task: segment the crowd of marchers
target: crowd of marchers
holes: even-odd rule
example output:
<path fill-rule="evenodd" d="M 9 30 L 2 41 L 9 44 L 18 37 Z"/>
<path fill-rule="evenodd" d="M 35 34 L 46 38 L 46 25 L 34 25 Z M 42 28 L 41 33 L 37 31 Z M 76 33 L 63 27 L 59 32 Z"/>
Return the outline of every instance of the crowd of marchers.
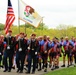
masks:
<path fill-rule="evenodd" d="M 55 37 L 52 39 L 50 39 L 50 36 L 45 36 L 47 35 L 41 36 L 36 37 L 37 34 L 34 34 L 34 33 L 30 35 L 30 38 L 27 38 L 28 33 L 27 35 L 21 32 L 20 34 L 13 36 L 12 37 L 12 32 L 10 29 L 7 34 L 4 36 L 5 35 L 0 35 L 0 67 L 2 67 L 4 69 L 3 72 L 11 72 L 12 68 L 14 69 L 17 68 L 16 70 L 18 70 L 15 72 L 19 73 L 23 73 L 24 68 L 26 71 L 27 69 L 26 73 L 28 74 L 33 73 L 35 73 L 36 70 L 41 71 L 43 68 L 45 73 L 46 72 L 47 72 L 48 69 L 47 69 L 49 65 L 50 70 L 54 70 L 59 68 L 60 66 L 59 61 L 60 63 L 59 58 L 62 57 L 63 61 L 63 65 L 62 63 L 61 67 L 65 67 L 67 64 L 67 67 L 69 67 L 74 64 L 74 68 L 76 65 L 76 38 L 72 36 L 70 40 L 67 36 L 65 37 L 63 37 L 59 38 Z M 65 63 L 66 60 L 65 59 L 67 56 L 67 63 Z M 48 59 L 49 57 L 49 61 Z M 25 67 L 26 65 L 26 69 Z"/>

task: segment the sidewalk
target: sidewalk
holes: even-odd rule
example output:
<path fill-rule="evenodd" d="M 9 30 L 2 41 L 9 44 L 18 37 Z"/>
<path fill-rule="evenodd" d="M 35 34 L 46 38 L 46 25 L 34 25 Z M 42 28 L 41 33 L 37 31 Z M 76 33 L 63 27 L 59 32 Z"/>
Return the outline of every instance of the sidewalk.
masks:
<path fill-rule="evenodd" d="M 25 69 L 23 73 L 16 73 L 16 70 L 12 70 L 9 74 L 9 72 L 5 72 L 4 74 L 3 69 L 0 69 L 0 75 L 44 75 L 45 74 L 44 70 L 40 71 L 36 71 L 35 74 L 28 74 L 24 73 L 26 72 Z M 49 66 L 46 73 L 51 71 L 51 67 L 50 69 Z M 61 60 L 60 62 L 60 66 L 63 64 Z M 58 68 L 61 69 L 61 68 L 62 67 Z M 67 64 L 67 63 L 66 62 L 66 64 Z"/>

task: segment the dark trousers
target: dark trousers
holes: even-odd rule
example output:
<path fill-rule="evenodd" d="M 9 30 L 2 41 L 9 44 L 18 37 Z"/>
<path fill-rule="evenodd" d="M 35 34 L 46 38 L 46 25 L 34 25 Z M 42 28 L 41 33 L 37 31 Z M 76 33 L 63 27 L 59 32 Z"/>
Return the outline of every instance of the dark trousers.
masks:
<path fill-rule="evenodd" d="M 47 68 L 47 64 L 48 54 L 44 54 L 43 52 L 42 56 L 43 66 L 43 68 Z"/>
<path fill-rule="evenodd" d="M 25 58 L 25 54 L 21 54 L 17 53 L 16 56 L 16 62 L 18 70 L 23 71 Z"/>
<path fill-rule="evenodd" d="M 35 72 L 36 67 L 37 57 L 34 55 L 29 54 L 28 57 L 28 71 L 30 74 L 31 68 L 32 60 L 33 62 L 33 67 L 32 72 Z"/>
<path fill-rule="evenodd" d="M 1 67 L 2 55 L 0 55 L 0 67 Z"/>
<path fill-rule="evenodd" d="M 76 65 L 76 56 L 74 56 L 74 61 Z"/>
<path fill-rule="evenodd" d="M 7 69 L 11 70 L 13 62 L 12 61 L 13 57 L 13 53 L 10 53 L 4 52 L 4 57 L 3 58 L 5 69 L 5 70 L 9 70 Z M 8 64 L 9 62 L 9 66 Z M 7 61 L 7 59 L 8 59 L 8 60 Z"/>

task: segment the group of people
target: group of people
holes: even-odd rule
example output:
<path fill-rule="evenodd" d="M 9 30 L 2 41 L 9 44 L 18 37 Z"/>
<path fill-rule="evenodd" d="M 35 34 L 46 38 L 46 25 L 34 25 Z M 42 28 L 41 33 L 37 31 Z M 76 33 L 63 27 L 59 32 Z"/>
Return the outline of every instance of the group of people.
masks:
<path fill-rule="evenodd" d="M 27 72 L 25 73 L 30 74 L 32 70 L 32 73 L 36 73 L 35 72 L 37 68 L 39 72 L 40 71 L 43 69 L 44 69 L 44 72 L 47 72 L 48 64 L 48 57 L 49 59 L 49 66 L 51 70 L 58 69 L 59 67 L 59 58 L 62 57 L 63 57 L 63 65 L 60 67 L 64 67 L 66 66 L 65 61 L 66 61 L 65 59 L 66 55 L 68 59 L 67 62 L 67 67 L 71 66 L 73 63 L 74 60 L 74 66 L 76 66 L 76 38 L 74 37 L 72 37 L 69 41 L 69 38 L 67 37 L 63 38 L 62 36 L 59 40 L 57 37 L 55 37 L 51 40 L 50 41 L 50 37 L 45 35 L 43 36 L 36 37 L 36 34 L 31 34 L 29 39 L 28 39 L 26 34 L 22 33 L 18 34 L 20 35 L 12 36 L 12 32 L 10 29 L 7 34 L 5 35 L 7 36 L 0 35 L 0 67 L 4 67 L 4 71 L 2 72 L 11 72 L 12 67 L 14 67 L 14 65 L 17 69 L 17 73 L 23 73 L 24 67 L 25 65 L 27 68 Z"/>

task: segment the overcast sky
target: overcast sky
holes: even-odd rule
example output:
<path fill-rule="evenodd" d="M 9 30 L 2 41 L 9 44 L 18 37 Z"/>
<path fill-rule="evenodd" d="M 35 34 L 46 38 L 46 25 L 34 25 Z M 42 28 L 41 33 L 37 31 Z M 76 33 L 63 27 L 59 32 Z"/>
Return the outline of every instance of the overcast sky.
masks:
<path fill-rule="evenodd" d="M 48 27 L 53 28 L 54 28 L 60 24 L 72 25 L 76 26 L 76 0 L 23 0 L 25 3 L 31 6 L 43 17 L 44 17 L 43 21 Z M 0 23 L 4 23 L 5 25 L 6 18 L 7 4 L 7 0 L 0 0 Z M 17 26 L 18 22 L 18 13 L 17 15 L 18 7 L 18 0 L 11 0 L 12 4 L 16 17 L 16 18 L 14 22 L 14 24 L 16 24 Z M 20 22 L 23 23 L 25 22 Z"/>

